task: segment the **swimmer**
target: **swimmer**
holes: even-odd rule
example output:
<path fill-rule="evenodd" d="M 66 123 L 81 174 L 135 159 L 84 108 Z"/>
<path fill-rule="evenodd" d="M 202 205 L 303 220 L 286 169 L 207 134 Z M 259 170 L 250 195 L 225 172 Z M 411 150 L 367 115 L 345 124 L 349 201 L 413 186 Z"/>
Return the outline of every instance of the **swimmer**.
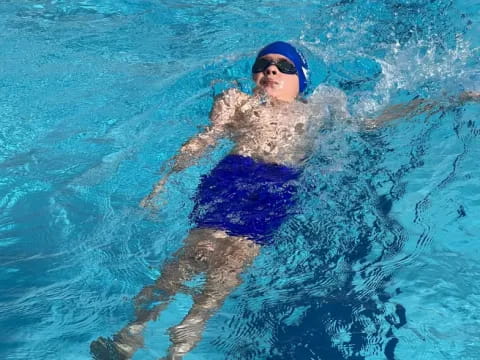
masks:
<path fill-rule="evenodd" d="M 252 96 L 233 88 L 216 97 L 210 116 L 211 124 L 203 132 L 187 141 L 174 158 L 171 171 L 156 184 L 151 192 L 140 204 L 144 207 L 152 206 L 152 201 L 162 190 L 170 175 L 179 172 L 192 164 L 207 151 L 213 148 L 220 138 L 228 137 L 235 143 L 234 148 L 208 175 L 203 177 L 196 196 L 196 204 L 191 217 L 196 226 L 190 233 L 183 246 L 163 268 L 160 276 L 153 285 L 145 287 L 135 298 L 136 319 L 114 335 L 112 339 L 100 338 L 91 343 L 91 351 L 96 359 L 130 359 L 136 350 L 143 345 L 142 332 L 148 321 L 155 320 L 186 281 L 201 273 L 205 274 L 205 283 L 201 293 L 194 295 L 193 306 L 181 323 L 170 329 L 171 344 L 166 359 L 180 359 L 197 344 L 207 321 L 219 308 L 227 297 L 241 282 L 241 274 L 259 253 L 262 245 L 271 243 L 273 234 L 295 203 L 296 180 L 300 174 L 302 162 L 313 146 L 313 142 L 305 141 L 306 135 L 313 132 L 322 125 L 308 122 L 312 117 L 308 106 L 300 97 L 308 86 L 308 65 L 303 55 L 293 46 L 284 42 L 275 42 L 263 48 L 259 53 L 252 67 L 252 76 L 256 86 Z"/>
<path fill-rule="evenodd" d="M 313 149 L 316 134 L 328 116 L 343 120 L 349 116 L 346 106 L 346 96 L 339 90 L 322 86 L 310 102 L 321 101 L 325 113 L 320 117 L 316 106 L 314 117 L 312 106 L 301 98 L 308 86 L 308 65 L 303 55 L 293 45 L 283 42 L 274 42 L 260 50 L 252 67 L 252 76 L 256 86 L 251 96 L 236 89 L 229 89 L 216 98 L 210 116 L 211 124 L 201 133 L 187 141 L 173 159 L 171 171 L 156 184 L 150 194 L 142 200 L 141 207 L 152 207 L 154 199 L 163 189 L 170 175 L 186 168 L 215 146 L 220 138 L 229 137 L 235 144 L 231 152 L 207 175 L 203 177 L 199 186 L 191 219 L 195 225 L 182 246 L 166 264 L 154 284 L 143 288 L 135 298 L 136 318 L 110 339 L 101 337 L 91 343 L 91 352 L 97 360 L 131 358 L 137 349 L 143 346 L 143 332 L 148 322 L 156 319 L 174 296 L 184 289 L 184 283 L 202 272 L 206 277 L 201 293 L 193 295 L 193 306 L 181 322 L 169 330 L 171 342 L 166 359 L 180 359 L 195 347 L 207 322 L 221 306 L 230 293 L 241 283 L 241 275 L 260 252 L 262 245 L 271 243 L 275 232 L 295 206 L 296 181 L 300 175 L 303 163 Z M 381 121 L 390 120 L 391 114 L 387 114 Z"/>

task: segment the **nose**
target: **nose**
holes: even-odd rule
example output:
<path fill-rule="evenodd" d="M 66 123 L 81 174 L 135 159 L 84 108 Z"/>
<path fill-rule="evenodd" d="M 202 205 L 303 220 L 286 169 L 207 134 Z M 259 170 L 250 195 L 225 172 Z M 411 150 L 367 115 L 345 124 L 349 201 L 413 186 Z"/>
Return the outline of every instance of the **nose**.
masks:
<path fill-rule="evenodd" d="M 264 73 L 267 75 L 276 75 L 278 71 L 278 69 L 275 64 L 270 64 L 264 71 Z"/>

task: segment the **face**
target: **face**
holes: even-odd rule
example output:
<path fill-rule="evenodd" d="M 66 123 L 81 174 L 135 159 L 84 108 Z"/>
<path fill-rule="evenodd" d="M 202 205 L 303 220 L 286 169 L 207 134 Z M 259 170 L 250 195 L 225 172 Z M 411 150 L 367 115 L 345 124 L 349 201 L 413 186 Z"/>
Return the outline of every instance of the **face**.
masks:
<path fill-rule="evenodd" d="M 297 74 L 285 74 L 279 71 L 276 65 L 271 64 L 262 72 L 253 74 L 253 79 L 257 86 L 256 90 L 262 90 L 272 97 L 281 100 L 289 102 L 295 100 L 299 93 L 299 79 Z M 289 59 L 279 54 L 267 54 L 261 58 L 273 61 L 278 61 L 282 59 L 292 63 Z"/>

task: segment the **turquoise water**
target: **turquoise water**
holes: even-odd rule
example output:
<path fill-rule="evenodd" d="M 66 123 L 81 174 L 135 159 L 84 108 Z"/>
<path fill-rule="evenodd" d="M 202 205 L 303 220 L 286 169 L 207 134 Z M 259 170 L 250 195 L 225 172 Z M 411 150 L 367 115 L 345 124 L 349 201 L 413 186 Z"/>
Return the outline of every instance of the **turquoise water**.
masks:
<path fill-rule="evenodd" d="M 480 230 L 479 212 L 479 104 L 451 105 L 451 98 L 465 90 L 480 90 L 479 49 L 480 2 L 476 1 L 224 1 L 8 1 L 0 2 L 0 280 L 0 359 L 89 359 L 89 343 L 99 336 L 109 336 L 133 318 L 132 297 L 158 276 L 161 264 L 178 248 L 191 226 L 188 217 L 199 176 L 207 172 L 230 146 L 227 142 L 198 165 L 173 178 L 162 200 L 167 203 L 153 216 L 137 206 L 159 176 L 159 170 L 189 136 L 206 124 L 214 95 L 233 85 L 250 92 L 249 67 L 259 47 L 276 39 L 294 41 L 305 49 L 311 64 L 314 86 L 322 82 L 342 89 L 347 95 L 354 122 L 332 126 L 318 134 L 318 145 L 304 172 L 300 204 L 303 213 L 289 220 L 276 237 L 276 246 L 266 247 L 244 276 L 244 281 L 208 324 L 202 342 L 185 359 L 478 359 L 480 331 L 480 247 L 475 239 Z M 190 295 L 180 294 L 161 319 L 146 330 L 146 345 L 134 359 L 154 359 L 163 356 L 169 344 L 166 330 L 182 318 L 191 304 Z M 435 100 L 435 105 L 426 113 L 408 116 L 373 131 L 362 131 L 362 123 L 389 104 L 405 102 L 418 96 Z"/>

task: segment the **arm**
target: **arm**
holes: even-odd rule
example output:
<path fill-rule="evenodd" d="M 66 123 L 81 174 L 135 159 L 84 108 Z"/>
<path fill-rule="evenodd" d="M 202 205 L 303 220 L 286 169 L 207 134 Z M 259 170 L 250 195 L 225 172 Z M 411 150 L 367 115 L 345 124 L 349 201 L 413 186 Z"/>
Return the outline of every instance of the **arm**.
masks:
<path fill-rule="evenodd" d="M 193 164 L 194 160 L 199 158 L 205 152 L 208 147 L 214 147 L 218 138 L 222 135 L 223 129 L 219 126 L 212 125 L 208 127 L 201 133 L 189 139 L 180 149 L 178 154 L 168 161 L 168 163 L 173 163 L 171 169 L 154 185 L 152 190 L 140 203 L 140 207 L 151 207 L 153 199 L 162 191 L 170 176 L 173 174 L 181 171 Z"/>
<path fill-rule="evenodd" d="M 432 110 L 436 108 L 439 110 L 451 107 L 460 106 L 469 102 L 480 102 L 480 92 L 466 91 L 457 96 L 450 98 L 449 99 L 448 103 L 443 103 L 439 101 L 417 98 L 405 104 L 398 104 L 390 106 L 383 110 L 381 114 L 377 117 L 367 121 L 367 128 L 373 129 L 387 122 L 404 117 L 413 117 Z"/>
<path fill-rule="evenodd" d="M 231 120 L 235 112 L 238 98 L 241 93 L 235 89 L 230 89 L 221 94 L 216 98 L 210 115 L 211 125 L 205 128 L 203 132 L 192 137 L 181 147 L 178 153 L 168 163 L 173 164 L 171 168 L 164 177 L 159 180 L 154 186 L 151 192 L 140 202 L 140 206 L 145 207 L 152 205 L 152 201 L 163 189 L 170 176 L 174 173 L 180 172 L 191 165 L 207 151 L 215 146 L 219 138 L 223 137 L 226 132 L 226 126 Z"/>
<path fill-rule="evenodd" d="M 469 102 L 480 102 L 480 90 L 479 92 L 475 91 L 465 91 L 461 93 L 459 97 L 459 102 L 462 104 Z"/>
<path fill-rule="evenodd" d="M 433 109 L 438 103 L 434 101 L 420 98 L 415 99 L 408 102 L 409 103 L 391 105 L 384 109 L 380 114 L 380 115 L 372 119 L 369 119 L 367 123 L 367 127 L 371 128 L 375 128 L 385 123 L 405 116 L 412 117 L 429 111 Z"/>

